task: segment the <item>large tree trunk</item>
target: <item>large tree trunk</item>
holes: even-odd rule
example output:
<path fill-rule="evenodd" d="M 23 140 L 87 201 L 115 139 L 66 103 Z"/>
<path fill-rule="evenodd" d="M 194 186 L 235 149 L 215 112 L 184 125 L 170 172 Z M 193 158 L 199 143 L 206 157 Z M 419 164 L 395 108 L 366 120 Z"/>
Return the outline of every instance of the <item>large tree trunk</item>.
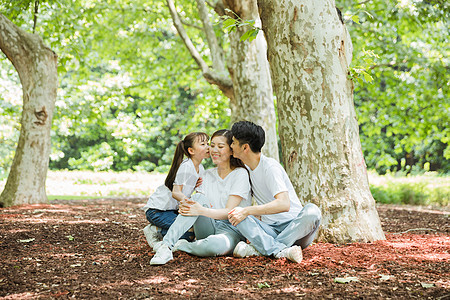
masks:
<path fill-rule="evenodd" d="M 285 166 L 301 201 L 316 203 L 323 211 L 323 221 L 319 238 L 326 241 L 340 243 L 355 241 L 373 241 L 385 238 L 376 209 L 374 200 L 369 189 L 365 162 L 362 154 L 357 123 L 353 101 L 353 81 L 347 78 L 349 64 L 352 58 L 352 44 L 345 25 L 340 21 L 333 0 L 258 0 L 263 28 L 268 44 L 268 55 L 278 104 L 279 132 L 283 150 L 283 158 Z"/>
<path fill-rule="evenodd" d="M 21 81 L 23 93 L 23 109 L 21 123 L 21 130 L 18 144 L 12 166 L 4 189 L 0 197 L 0 206 L 9 206 L 14 204 L 33 203 L 43 202 L 47 200 L 45 185 L 50 153 L 50 131 L 57 90 L 57 55 L 50 49 L 44 45 L 42 40 L 39 36 L 25 32 L 16 26 L 0 13 L 0 48 L 12 63 L 18 72 Z"/>
<path fill-rule="evenodd" d="M 266 130 L 266 142 L 263 148 L 263 153 L 279 161 L 277 136 L 276 129 L 276 121 L 272 85 L 270 75 L 269 64 L 267 60 L 267 47 L 263 32 L 259 33 L 255 40 L 251 41 L 240 41 L 241 36 L 250 28 L 244 27 L 239 27 L 229 35 L 230 41 L 230 58 L 229 69 L 233 83 L 234 91 L 234 101 L 231 101 L 232 118 L 232 122 L 243 120 L 248 120 L 260 125 Z M 260 26 L 260 19 L 256 0 L 223 0 L 226 7 L 230 9 L 238 15 L 242 20 L 256 20 L 255 26 Z"/>
<path fill-rule="evenodd" d="M 209 18 L 209 14 L 204 0 L 196 0 L 197 7 L 209 47 L 213 64 L 211 68 L 206 64 L 190 39 L 185 30 L 177 11 L 173 0 L 166 0 L 169 9 L 176 29 L 193 58 L 202 71 L 204 77 L 208 82 L 217 86 L 230 101 L 231 121 L 244 120 L 252 121 L 262 126 L 266 131 L 266 144 L 263 148 L 263 152 L 268 156 L 279 160 L 275 114 L 269 68 L 266 56 L 266 45 L 263 35 L 259 35 L 257 39 L 252 42 L 239 42 L 240 37 L 247 29 L 239 29 L 239 32 L 230 34 L 230 54 L 231 58 L 228 67 L 231 77 L 226 68 L 223 59 L 223 50 L 219 47 L 217 39 Z M 215 4 L 218 11 L 224 12 L 222 4 L 240 14 L 243 19 L 258 19 L 256 0 L 231 1 L 217 0 Z"/>

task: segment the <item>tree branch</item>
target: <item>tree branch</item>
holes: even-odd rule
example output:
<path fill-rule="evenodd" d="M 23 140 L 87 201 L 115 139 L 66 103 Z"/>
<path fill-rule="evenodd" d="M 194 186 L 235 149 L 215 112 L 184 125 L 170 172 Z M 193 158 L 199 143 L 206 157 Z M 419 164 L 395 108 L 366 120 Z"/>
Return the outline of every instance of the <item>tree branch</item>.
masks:
<path fill-rule="evenodd" d="M 215 12 L 220 16 L 224 16 L 225 14 L 225 8 L 224 4 L 222 0 L 215 0 L 214 3 L 209 2 L 211 1 L 206 1 L 207 5 L 214 9 Z"/>
<path fill-rule="evenodd" d="M 367 1 L 363 1 L 356 4 L 355 6 L 358 6 L 366 3 L 372 1 L 370 0 L 365 0 Z"/>
<path fill-rule="evenodd" d="M 203 28 L 194 24 L 188 22 L 182 18 L 180 16 L 180 20 L 183 25 L 195 28 L 196 29 L 203 31 Z"/>
<path fill-rule="evenodd" d="M 217 85 L 219 88 L 227 97 L 232 98 L 233 96 L 233 85 L 231 79 L 228 77 L 212 72 L 195 47 L 186 32 L 182 24 L 179 16 L 176 10 L 173 0 L 166 0 L 175 27 L 185 45 L 193 58 L 202 71 L 204 77 L 209 83 Z"/>
<path fill-rule="evenodd" d="M 436 231 L 435 229 L 427 228 L 412 228 L 414 229 L 409 229 L 405 231 L 397 233 L 392 233 L 395 234 L 402 234 L 407 233 L 411 231 Z"/>
<path fill-rule="evenodd" d="M 34 16 L 33 21 L 33 33 L 35 33 L 35 31 L 37 23 L 38 10 L 39 6 L 39 1 L 37 0 L 35 2 Z"/>
<path fill-rule="evenodd" d="M 221 74 L 227 74 L 223 57 L 224 57 L 222 48 L 219 45 L 212 25 L 210 21 L 207 8 L 205 4 L 205 0 L 196 0 L 200 18 L 203 24 L 204 31 L 206 35 L 209 47 L 211 51 L 212 60 L 213 64 L 213 68 Z"/>
<path fill-rule="evenodd" d="M 187 72 L 193 70 L 199 70 L 196 68 L 191 68 L 190 66 L 188 67 L 187 67 L 174 73 L 171 73 L 160 76 L 155 77 L 148 80 L 145 80 L 141 82 L 137 83 L 133 85 L 128 86 L 127 89 L 130 89 L 138 87 L 149 84 L 150 83 L 159 81 L 162 79 L 168 78 L 172 78 L 178 74 Z"/>

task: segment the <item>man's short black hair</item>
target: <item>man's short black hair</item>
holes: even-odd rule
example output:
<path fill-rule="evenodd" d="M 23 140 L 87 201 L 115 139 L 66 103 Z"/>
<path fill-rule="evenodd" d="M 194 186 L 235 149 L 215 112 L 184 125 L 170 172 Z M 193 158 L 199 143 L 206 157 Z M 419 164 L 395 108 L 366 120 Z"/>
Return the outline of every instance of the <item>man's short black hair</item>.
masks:
<path fill-rule="evenodd" d="M 231 130 L 234 138 L 238 140 L 241 145 L 245 144 L 249 144 L 250 148 L 253 152 L 257 153 L 261 152 L 261 150 L 265 142 L 265 134 L 264 129 L 260 126 L 248 121 L 240 121 L 233 124 Z"/>

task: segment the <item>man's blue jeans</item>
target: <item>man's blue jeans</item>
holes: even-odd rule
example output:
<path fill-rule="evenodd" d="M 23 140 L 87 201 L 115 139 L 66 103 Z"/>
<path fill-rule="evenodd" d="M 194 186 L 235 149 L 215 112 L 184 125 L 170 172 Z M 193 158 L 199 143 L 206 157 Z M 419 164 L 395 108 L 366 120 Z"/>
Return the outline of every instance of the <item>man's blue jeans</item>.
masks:
<path fill-rule="evenodd" d="M 283 223 L 267 224 L 257 219 L 253 216 L 249 216 L 235 226 L 243 236 L 247 238 L 254 247 L 257 250 L 263 255 L 268 256 L 277 254 L 282 250 L 295 244 L 304 248 L 308 247 L 313 241 L 317 235 L 321 219 L 321 211 L 315 204 L 309 203 L 303 207 L 297 217 L 292 220 Z"/>
<path fill-rule="evenodd" d="M 146 217 L 149 222 L 154 225 L 161 229 L 161 235 L 164 236 L 166 235 L 168 230 L 175 220 L 178 215 L 178 210 L 168 210 L 164 211 L 150 208 L 146 212 Z M 191 242 L 194 238 L 194 234 L 191 232 L 185 232 L 180 238 Z"/>

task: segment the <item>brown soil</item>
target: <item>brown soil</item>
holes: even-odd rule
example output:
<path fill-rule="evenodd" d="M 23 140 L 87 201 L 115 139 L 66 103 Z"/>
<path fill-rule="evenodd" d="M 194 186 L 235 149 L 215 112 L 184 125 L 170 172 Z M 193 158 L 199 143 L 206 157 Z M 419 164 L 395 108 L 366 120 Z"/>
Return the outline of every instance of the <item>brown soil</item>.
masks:
<path fill-rule="evenodd" d="M 49 204 L 20 206 L 0 209 L 0 299 L 50 299 L 54 298 L 99 299 L 205 298 L 230 299 L 284 299 L 289 298 L 324 299 L 351 299 L 355 298 L 374 299 L 450 299 L 450 255 L 449 214 L 440 210 L 401 206 L 379 205 L 378 209 L 386 235 L 386 240 L 372 243 L 356 243 L 341 245 L 317 243 L 304 250 L 304 260 L 301 264 L 265 257 L 239 259 L 231 257 L 201 258 L 178 252 L 174 254 L 175 259 L 166 265 L 155 267 L 148 265 L 152 254 L 141 231 L 147 223 L 139 207 L 147 200 L 126 198 L 95 200 L 53 201 Z M 352 281 L 346 283 L 335 282 L 336 278 L 345 278 Z"/>

